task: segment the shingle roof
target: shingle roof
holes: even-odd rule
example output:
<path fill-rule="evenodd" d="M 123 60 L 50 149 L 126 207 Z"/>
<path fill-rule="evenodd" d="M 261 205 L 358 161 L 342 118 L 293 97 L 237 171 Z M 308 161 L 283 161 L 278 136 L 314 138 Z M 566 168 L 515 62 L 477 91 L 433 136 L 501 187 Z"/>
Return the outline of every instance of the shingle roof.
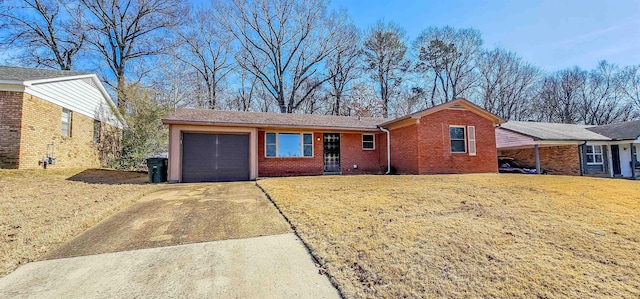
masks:
<path fill-rule="evenodd" d="M 378 125 L 388 120 L 381 118 L 337 116 L 305 114 L 294 114 L 251 112 L 227 111 L 204 109 L 193 109 L 187 108 L 176 111 L 162 120 L 164 124 L 179 123 L 200 123 L 210 125 L 241 126 L 285 127 L 306 128 L 335 128 L 361 130 L 376 130 Z"/>
<path fill-rule="evenodd" d="M 530 136 L 536 139 L 543 140 L 581 140 L 586 141 L 609 140 L 611 139 L 586 129 L 592 126 L 569 124 L 547 123 L 535 122 L 509 121 L 501 125 L 502 128 L 519 133 Z"/>
<path fill-rule="evenodd" d="M 587 129 L 591 131 L 608 137 L 615 140 L 633 140 L 637 139 L 640 135 L 640 120 L 635 120 L 637 121 L 632 121 L 605 125 L 593 127 Z"/>
<path fill-rule="evenodd" d="M 60 78 L 81 75 L 86 75 L 91 74 L 82 72 L 45 69 L 30 68 L 26 68 L 9 66 L 0 66 L 0 80 L 5 80 L 26 81 L 47 79 Z"/>

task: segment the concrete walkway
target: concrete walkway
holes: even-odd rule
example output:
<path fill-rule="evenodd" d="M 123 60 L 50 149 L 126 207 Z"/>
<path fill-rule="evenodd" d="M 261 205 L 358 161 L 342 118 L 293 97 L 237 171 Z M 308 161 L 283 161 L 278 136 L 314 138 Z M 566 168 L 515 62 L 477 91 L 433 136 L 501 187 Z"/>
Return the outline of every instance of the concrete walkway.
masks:
<path fill-rule="evenodd" d="M 325 275 L 320 275 L 307 251 L 293 233 L 276 235 L 137 250 L 44 261 L 27 264 L 0 280 L 0 298 L 278 298 L 340 298 L 338 294 Z"/>

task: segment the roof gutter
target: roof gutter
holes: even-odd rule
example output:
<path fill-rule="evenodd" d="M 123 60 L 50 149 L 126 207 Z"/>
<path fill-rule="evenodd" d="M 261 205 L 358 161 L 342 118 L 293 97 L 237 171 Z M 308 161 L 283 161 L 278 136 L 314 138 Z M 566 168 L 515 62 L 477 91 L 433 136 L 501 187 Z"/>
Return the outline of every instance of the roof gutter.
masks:
<path fill-rule="evenodd" d="M 364 128 L 328 126 L 312 126 L 290 125 L 273 125 L 267 124 L 245 123 L 229 123 L 219 122 L 197 121 L 189 121 L 166 119 L 160 119 L 164 125 L 185 125 L 208 126 L 233 127 L 246 127 L 262 129 L 284 129 L 307 130 L 332 130 L 337 131 L 360 132 L 376 132 L 378 131 L 377 127 Z"/>
<path fill-rule="evenodd" d="M 390 134 L 389 130 L 379 126 L 379 129 L 384 132 L 386 133 L 387 139 L 386 146 L 387 144 L 387 172 L 384 174 L 390 174 L 391 172 L 390 153 Z"/>

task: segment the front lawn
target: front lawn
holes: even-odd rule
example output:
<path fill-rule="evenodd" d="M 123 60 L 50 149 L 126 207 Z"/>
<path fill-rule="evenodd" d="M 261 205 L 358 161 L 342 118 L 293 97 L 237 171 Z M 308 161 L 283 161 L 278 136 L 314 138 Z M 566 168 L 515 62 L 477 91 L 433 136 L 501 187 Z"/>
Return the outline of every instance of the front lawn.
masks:
<path fill-rule="evenodd" d="M 130 204 L 145 194 L 157 189 L 162 185 L 146 185 L 147 173 L 141 173 L 109 170 L 0 170 L 0 277 L 6 275 L 22 264 L 39 259 L 45 253 L 60 245 L 121 208 Z"/>
<path fill-rule="evenodd" d="M 556 298 L 618 297 L 637 298 L 640 291 L 640 182 L 623 180 L 560 176 L 480 174 L 476 175 L 403 176 L 340 176 L 273 178 L 258 181 L 290 221 L 344 295 L 349 298 L 376 297 L 392 298 L 411 297 L 523 297 Z"/>

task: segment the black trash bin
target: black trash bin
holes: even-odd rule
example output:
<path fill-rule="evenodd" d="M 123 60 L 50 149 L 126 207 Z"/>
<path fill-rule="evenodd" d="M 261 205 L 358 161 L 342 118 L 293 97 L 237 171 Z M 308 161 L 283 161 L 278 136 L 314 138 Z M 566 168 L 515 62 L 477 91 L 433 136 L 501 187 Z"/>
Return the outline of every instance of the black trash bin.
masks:
<path fill-rule="evenodd" d="M 168 159 L 160 157 L 154 157 L 146 159 L 148 168 L 149 182 L 153 183 L 167 182 L 167 173 Z"/>

